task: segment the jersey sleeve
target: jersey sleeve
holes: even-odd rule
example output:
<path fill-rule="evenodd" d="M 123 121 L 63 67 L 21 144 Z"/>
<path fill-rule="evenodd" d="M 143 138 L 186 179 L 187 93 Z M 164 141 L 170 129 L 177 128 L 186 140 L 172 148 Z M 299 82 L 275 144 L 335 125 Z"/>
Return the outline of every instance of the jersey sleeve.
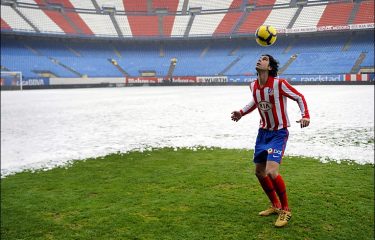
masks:
<path fill-rule="evenodd" d="M 240 110 L 241 115 L 243 116 L 253 111 L 257 108 L 257 106 L 254 100 L 255 99 L 251 99 L 251 101 L 244 107 Z M 254 83 L 256 82 L 252 82 L 250 85 L 250 91 L 252 92 L 254 87 Z"/>
<path fill-rule="evenodd" d="M 305 118 L 310 118 L 310 117 L 307 104 L 305 99 L 303 95 L 299 92 L 285 80 L 282 80 L 281 83 L 281 94 L 297 102 L 301 112 L 302 117 Z"/>
<path fill-rule="evenodd" d="M 257 107 L 254 100 L 252 99 L 249 104 L 248 104 L 240 110 L 241 115 L 243 116 L 251 112 L 257 108 Z"/>

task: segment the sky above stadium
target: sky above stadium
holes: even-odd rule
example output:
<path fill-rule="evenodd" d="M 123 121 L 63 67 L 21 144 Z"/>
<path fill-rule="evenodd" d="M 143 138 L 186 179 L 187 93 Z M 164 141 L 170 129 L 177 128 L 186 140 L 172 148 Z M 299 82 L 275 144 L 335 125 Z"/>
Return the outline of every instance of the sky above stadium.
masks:
<path fill-rule="evenodd" d="M 238 110 L 247 104 L 250 98 L 249 86 L 218 86 L 212 87 L 187 86 L 185 87 L 151 87 L 76 89 L 10 91 L 1 91 L 1 173 L 2 177 L 25 170 L 49 169 L 65 165 L 73 160 L 80 160 L 92 157 L 97 157 L 117 152 L 140 151 L 146 149 L 164 147 L 195 147 L 200 146 L 243 149 L 253 149 L 260 119 L 257 110 L 236 123 L 230 120 L 230 115 L 233 110 Z M 373 163 L 374 155 L 374 86 L 294 86 L 304 94 L 310 111 L 311 123 L 308 128 L 301 129 L 295 121 L 300 119 L 299 109 L 296 102 L 288 99 L 288 110 L 291 123 L 289 139 L 285 155 L 299 155 L 313 157 L 322 162 L 333 161 L 352 160 L 360 164 Z"/>

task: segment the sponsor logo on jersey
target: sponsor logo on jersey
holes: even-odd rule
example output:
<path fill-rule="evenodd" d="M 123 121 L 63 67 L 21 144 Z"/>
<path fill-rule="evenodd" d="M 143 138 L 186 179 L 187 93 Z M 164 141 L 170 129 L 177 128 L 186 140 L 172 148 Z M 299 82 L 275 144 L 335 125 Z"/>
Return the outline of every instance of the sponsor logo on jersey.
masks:
<path fill-rule="evenodd" d="M 260 101 L 258 104 L 258 108 L 263 111 L 268 111 L 272 109 L 272 104 L 270 102 L 264 101 Z"/>

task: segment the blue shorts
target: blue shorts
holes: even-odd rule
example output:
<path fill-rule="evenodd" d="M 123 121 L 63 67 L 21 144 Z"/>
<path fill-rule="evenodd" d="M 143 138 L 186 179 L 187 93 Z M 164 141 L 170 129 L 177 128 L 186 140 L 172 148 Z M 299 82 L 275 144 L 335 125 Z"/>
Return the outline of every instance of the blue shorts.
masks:
<path fill-rule="evenodd" d="M 254 163 L 260 163 L 268 161 L 274 161 L 280 164 L 282 159 L 288 138 L 289 134 L 287 128 L 285 128 L 273 131 L 262 129 L 260 128 L 258 132 L 254 153 Z"/>

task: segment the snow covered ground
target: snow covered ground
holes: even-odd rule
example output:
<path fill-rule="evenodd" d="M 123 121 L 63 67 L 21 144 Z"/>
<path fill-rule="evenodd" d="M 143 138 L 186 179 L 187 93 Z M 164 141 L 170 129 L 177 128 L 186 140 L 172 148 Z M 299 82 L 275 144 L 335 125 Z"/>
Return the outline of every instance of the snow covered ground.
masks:
<path fill-rule="evenodd" d="M 166 146 L 177 147 L 212 146 L 226 148 L 240 148 L 253 149 L 260 119 L 257 110 L 236 123 L 230 120 L 230 113 L 246 105 L 250 98 L 249 88 L 245 86 L 187 86 L 185 87 L 144 87 L 120 88 L 5 91 L 1 91 L 1 173 L 2 177 L 27 169 L 48 169 L 66 164 L 70 161 L 100 156 L 115 152 L 126 152 L 132 150 Z M 289 129 L 290 134 L 285 155 L 299 155 L 316 157 L 322 161 L 333 160 L 338 162 L 349 159 L 361 164 L 374 162 L 374 86 L 325 86 L 296 86 L 305 96 L 310 110 L 311 124 L 308 128 L 301 129 L 295 121 L 301 118 L 297 104 L 289 99 L 288 103 L 289 115 L 292 125 Z"/>

